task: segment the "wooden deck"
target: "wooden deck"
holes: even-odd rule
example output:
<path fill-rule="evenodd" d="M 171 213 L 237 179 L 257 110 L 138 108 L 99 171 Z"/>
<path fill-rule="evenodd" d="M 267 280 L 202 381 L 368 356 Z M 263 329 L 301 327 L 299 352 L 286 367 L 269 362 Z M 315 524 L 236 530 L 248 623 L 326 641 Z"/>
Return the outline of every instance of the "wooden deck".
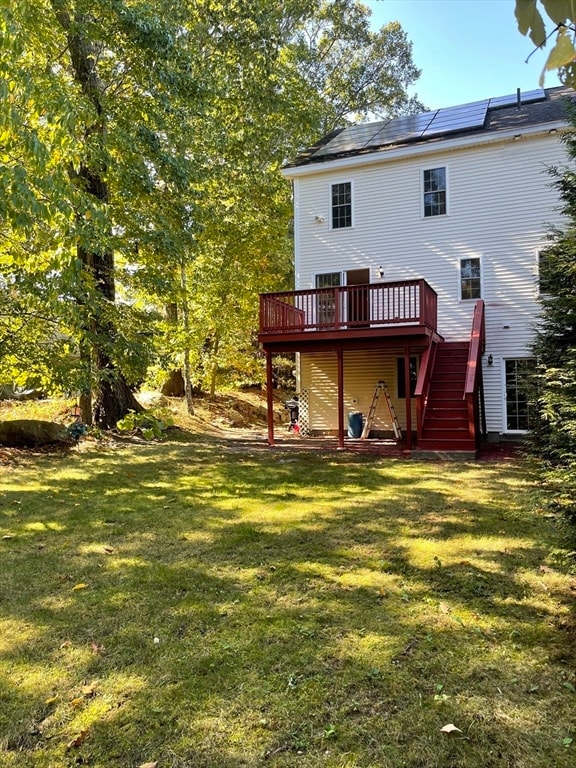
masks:
<path fill-rule="evenodd" d="M 328 344 L 339 341 L 377 343 L 386 337 L 406 338 L 412 336 L 430 336 L 436 332 L 437 320 L 437 295 L 425 280 L 395 282 L 305 290 L 260 295 L 260 318 L 259 341 L 266 347 L 301 350 L 309 346 Z"/>

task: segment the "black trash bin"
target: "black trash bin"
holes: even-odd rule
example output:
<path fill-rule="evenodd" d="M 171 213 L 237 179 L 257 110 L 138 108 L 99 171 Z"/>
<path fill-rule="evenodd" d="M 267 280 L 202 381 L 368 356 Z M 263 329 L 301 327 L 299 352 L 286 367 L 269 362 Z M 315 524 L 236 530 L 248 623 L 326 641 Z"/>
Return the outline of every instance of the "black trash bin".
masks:
<path fill-rule="evenodd" d="M 348 415 L 348 438 L 360 438 L 362 434 L 363 428 L 363 413 L 355 411 L 357 412 L 350 412 Z"/>

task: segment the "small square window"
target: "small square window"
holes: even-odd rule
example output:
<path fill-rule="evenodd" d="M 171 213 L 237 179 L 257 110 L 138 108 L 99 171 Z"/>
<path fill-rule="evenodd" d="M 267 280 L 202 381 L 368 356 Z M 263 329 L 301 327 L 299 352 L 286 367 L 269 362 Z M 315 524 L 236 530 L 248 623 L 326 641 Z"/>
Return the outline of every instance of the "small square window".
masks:
<path fill-rule="evenodd" d="M 460 260 L 460 281 L 461 299 L 465 300 L 470 299 L 477 299 L 481 298 L 481 270 L 479 258 L 468 258 Z"/>
<path fill-rule="evenodd" d="M 352 187 L 351 182 L 345 182 L 343 183 L 333 184 L 331 188 L 332 224 L 332 229 L 352 227 Z"/>
<path fill-rule="evenodd" d="M 446 195 L 446 168 L 441 167 L 423 171 L 423 190 L 424 216 L 429 217 L 447 214 Z"/>

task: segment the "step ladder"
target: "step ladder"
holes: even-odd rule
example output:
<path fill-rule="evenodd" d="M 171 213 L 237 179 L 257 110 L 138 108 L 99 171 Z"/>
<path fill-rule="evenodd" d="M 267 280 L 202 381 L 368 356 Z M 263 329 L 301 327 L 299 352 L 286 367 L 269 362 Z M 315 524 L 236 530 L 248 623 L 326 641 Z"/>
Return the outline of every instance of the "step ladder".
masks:
<path fill-rule="evenodd" d="M 384 395 L 392 423 L 394 433 L 397 440 L 402 439 L 402 433 L 400 425 L 385 381 L 382 380 L 377 383 L 367 417 L 362 430 L 361 439 L 367 439 L 372 426 L 381 393 L 385 394 Z"/>

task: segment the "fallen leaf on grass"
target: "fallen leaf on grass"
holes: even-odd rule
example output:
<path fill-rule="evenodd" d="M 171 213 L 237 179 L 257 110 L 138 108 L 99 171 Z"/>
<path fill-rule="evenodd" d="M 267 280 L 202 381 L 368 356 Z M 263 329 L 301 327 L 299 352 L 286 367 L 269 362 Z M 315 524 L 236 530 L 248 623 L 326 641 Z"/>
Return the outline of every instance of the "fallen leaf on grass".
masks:
<path fill-rule="evenodd" d="M 88 587 L 88 584 L 84 583 L 80 583 L 78 584 L 77 584 L 72 588 L 74 592 L 75 591 L 85 589 Z"/>
<path fill-rule="evenodd" d="M 460 729 L 453 724 L 450 723 L 441 728 L 441 732 L 448 733 L 456 732 L 461 733 L 462 733 L 461 729 Z"/>
<path fill-rule="evenodd" d="M 153 761 L 155 762 L 148 762 L 140 765 L 139 768 L 157 768 L 158 764 L 158 761 Z"/>
<path fill-rule="evenodd" d="M 114 552 L 115 551 L 113 547 L 107 546 L 104 547 L 104 552 L 108 554 L 110 554 Z"/>
<path fill-rule="evenodd" d="M 93 697 L 96 693 L 98 688 L 98 681 L 94 681 L 87 685 L 82 688 L 82 695 L 87 698 Z"/>
<path fill-rule="evenodd" d="M 6 540 L 14 538 L 14 536 L 10 534 L 5 534 L 7 535 L 3 535 L 2 538 L 4 540 Z"/>
<path fill-rule="evenodd" d="M 101 654 L 103 653 L 105 649 L 104 645 L 96 643 L 97 642 L 91 642 L 90 645 L 92 651 L 97 654 Z"/>
<path fill-rule="evenodd" d="M 46 705 L 50 705 L 54 703 L 58 700 L 58 696 L 57 694 L 53 696 L 46 699 L 44 703 Z"/>
<path fill-rule="evenodd" d="M 67 749 L 69 749 L 81 746 L 84 742 L 89 734 L 89 729 L 84 729 L 78 733 L 66 746 Z"/>

